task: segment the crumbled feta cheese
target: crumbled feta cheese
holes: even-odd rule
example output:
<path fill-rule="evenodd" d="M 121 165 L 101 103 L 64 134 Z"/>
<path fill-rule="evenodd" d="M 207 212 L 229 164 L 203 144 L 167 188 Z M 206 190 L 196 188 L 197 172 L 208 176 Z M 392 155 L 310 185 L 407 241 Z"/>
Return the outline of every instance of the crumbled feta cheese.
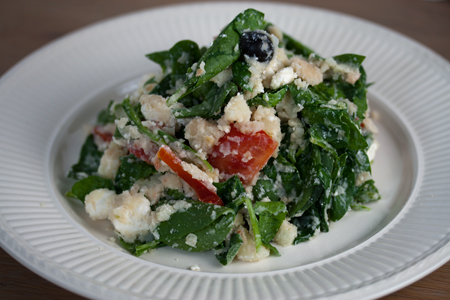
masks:
<path fill-rule="evenodd" d="M 294 80 L 294 84 L 296 85 L 297 89 L 307 89 L 309 85 L 308 83 L 304 81 L 300 78 L 298 78 Z"/>
<path fill-rule="evenodd" d="M 119 204 L 111 213 L 109 217 L 115 229 L 125 242 L 132 243 L 137 239 L 141 239 L 151 231 L 155 226 L 155 221 L 150 209 L 150 203 L 146 197 L 141 193 L 132 195 L 127 191 L 126 191 L 119 195 L 117 200 Z"/>
<path fill-rule="evenodd" d="M 366 117 L 362 122 L 363 128 L 368 131 L 374 133 L 378 133 L 378 129 L 371 118 L 367 116 L 369 115 L 367 114 L 366 113 Z"/>
<path fill-rule="evenodd" d="M 339 99 L 336 101 L 346 103 L 349 116 L 350 115 L 355 115 L 357 113 L 358 107 L 355 103 L 352 102 L 347 99 Z"/>
<path fill-rule="evenodd" d="M 264 123 L 264 131 L 275 140 L 280 143 L 282 139 L 282 135 L 280 125 L 280 119 L 276 115 L 276 110 L 270 107 L 270 108 L 262 106 L 258 106 L 258 107 L 252 116 L 252 120 Z"/>
<path fill-rule="evenodd" d="M 115 123 L 119 129 L 123 129 L 127 123 L 128 123 L 129 119 L 128 117 L 121 117 L 120 119 L 116 119 L 115 122 Z"/>
<path fill-rule="evenodd" d="M 378 142 L 375 140 L 374 139 L 368 150 L 367 151 L 367 155 L 369 159 L 369 161 L 373 161 L 377 150 L 379 146 Z"/>
<path fill-rule="evenodd" d="M 286 220 L 284 220 L 281 225 L 275 237 L 274 236 L 274 241 L 284 247 L 292 245 L 294 240 L 297 236 L 297 227 Z"/>
<path fill-rule="evenodd" d="M 290 119 L 297 118 L 297 114 L 303 109 L 303 106 L 299 104 L 295 103 L 295 102 L 290 92 L 288 91 L 280 102 L 276 105 L 276 109 L 279 117 L 281 121 L 286 122 Z"/>
<path fill-rule="evenodd" d="M 169 220 L 170 216 L 175 213 L 178 212 L 182 212 L 184 211 L 192 206 L 193 205 L 188 202 L 183 200 L 178 200 L 174 205 L 166 204 L 164 204 L 158 207 L 155 212 L 157 222 L 161 222 Z"/>
<path fill-rule="evenodd" d="M 284 85 L 291 83 L 297 76 L 292 67 L 285 67 L 277 72 L 272 78 L 270 86 L 270 88 L 275 90 L 279 88 Z"/>
<path fill-rule="evenodd" d="M 271 34 L 270 37 L 274 45 L 275 52 L 274 56 L 270 62 L 264 63 L 258 62 L 255 58 L 245 57 L 246 62 L 250 65 L 249 71 L 252 73 L 251 77 L 249 81 L 249 86 L 252 87 L 252 91 L 247 91 L 243 94 L 246 100 L 250 99 L 254 97 L 260 93 L 264 92 L 264 88 L 269 88 L 271 84 L 272 78 L 277 72 L 285 67 L 289 67 L 289 60 L 283 48 L 278 48 L 279 39 L 275 35 Z"/>
<path fill-rule="evenodd" d="M 308 83 L 308 84 L 313 86 L 323 82 L 323 75 L 319 69 L 317 67 L 310 63 L 304 60 L 297 56 L 295 56 L 290 59 L 291 65 L 290 65 L 299 78 Z"/>
<path fill-rule="evenodd" d="M 132 189 L 137 186 L 138 191 L 144 194 L 149 200 L 152 205 L 158 204 L 159 199 L 165 195 L 164 193 L 165 189 L 172 189 L 177 190 L 184 193 L 183 182 L 180 177 L 167 171 L 164 175 L 156 174 L 147 179 L 139 179 L 134 185 Z"/>
<path fill-rule="evenodd" d="M 110 144 L 108 149 L 103 153 L 98 170 L 99 176 L 110 179 L 114 179 L 116 175 L 118 169 L 120 165 L 120 161 L 119 158 L 127 154 L 127 149 L 120 146 L 116 143 L 113 140 Z"/>
<path fill-rule="evenodd" d="M 238 94 L 230 99 L 224 110 L 224 114 L 218 121 L 218 128 L 225 132 L 230 132 L 230 123 L 237 122 L 245 122 L 250 120 L 252 113 L 250 109 L 247 104 L 247 103 L 242 94 Z"/>
<path fill-rule="evenodd" d="M 98 189 L 94 190 L 88 194 L 85 198 L 85 209 L 88 214 L 92 220 L 105 220 L 109 217 L 110 212 L 114 206 L 115 202 L 117 196 L 114 191 L 108 189 L 102 188 L 104 189 Z"/>
<path fill-rule="evenodd" d="M 370 173 L 370 172 L 363 172 L 359 174 L 358 175 L 356 179 L 355 186 L 360 186 L 365 182 L 373 178 Z"/>
<path fill-rule="evenodd" d="M 353 84 L 359 79 L 361 75 L 359 70 L 360 69 L 356 67 L 348 64 L 339 64 L 331 57 L 329 57 L 324 60 L 320 60 L 314 59 L 312 62 L 318 67 L 319 67 L 321 72 L 325 74 L 323 76 L 332 77 L 336 80 L 340 75 L 347 83 Z"/>
<path fill-rule="evenodd" d="M 156 209 L 156 220 L 159 222 L 161 222 L 169 220 L 170 216 L 176 211 L 172 205 L 167 204 L 163 204 Z"/>
<path fill-rule="evenodd" d="M 243 242 L 236 256 L 240 261 L 255 262 L 267 258 L 270 254 L 270 250 L 266 247 L 263 244 L 258 252 L 256 252 L 256 249 L 254 237 L 250 234 L 246 228 L 241 226 L 237 229 L 237 233 L 241 235 Z"/>
<path fill-rule="evenodd" d="M 205 64 L 205 63 L 206 62 L 202 61 L 199 66 L 199 67 L 196 71 L 196 77 L 203 76 L 201 75 L 205 74 L 205 68 L 204 70 Z"/>
<path fill-rule="evenodd" d="M 155 122 L 158 126 L 156 127 L 167 127 L 172 129 L 169 133 L 175 132 L 175 128 L 178 123 L 176 118 L 172 113 L 172 108 L 183 108 L 184 106 L 180 103 L 176 103 L 169 107 L 167 105 L 166 99 L 162 96 L 151 94 L 153 95 L 142 95 L 139 100 L 141 105 L 141 111 L 147 121 Z M 162 130 L 165 128 L 161 128 Z"/>
<path fill-rule="evenodd" d="M 132 139 L 139 139 L 142 135 L 137 126 L 131 125 L 127 125 L 122 128 L 118 128 L 120 133 L 123 137 L 125 139 L 128 141 Z"/>
<path fill-rule="evenodd" d="M 166 173 L 159 177 L 159 181 L 160 181 L 164 188 L 171 189 L 182 190 L 183 186 L 182 185 L 182 181 L 180 177 L 176 175 L 169 172 L 166 172 Z"/>
<path fill-rule="evenodd" d="M 232 79 L 232 72 L 231 67 L 227 67 L 229 68 L 225 69 L 212 78 L 211 81 L 212 81 L 217 84 L 218 87 L 222 87 L 224 84 Z"/>
<path fill-rule="evenodd" d="M 192 120 L 186 125 L 185 130 L 185 137 L 189 142 L 190 146 L 196 150 L 203 159 L 205 159 L 207 154 L 211 153 L 213 148 L 224 134 L 213 122 L 197 117 Z"/>
<path fill-rule="evenodd" d="M 186 237 L 185 243 L 190 246 L 195 248 L 197 243 L 197 236 L 195 234 L 191 233 L 189 233 Z"/>
<path fill-rule="evenodd" d="M 196 264 L 190 267 L 190 270 L 195 271 L 201 271 L 201 268 Z"/>

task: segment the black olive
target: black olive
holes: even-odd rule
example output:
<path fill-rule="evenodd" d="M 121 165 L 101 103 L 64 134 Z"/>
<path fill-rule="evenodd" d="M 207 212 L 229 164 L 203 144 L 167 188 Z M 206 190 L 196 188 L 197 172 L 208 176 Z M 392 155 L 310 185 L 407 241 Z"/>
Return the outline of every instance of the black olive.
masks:
<path fill-rule="evenodd" d="M 240 49 L 242 55 L 246 55 L 250 57 L 256 57 L 257 61 L 262 62 L 266 62 L 270 61 L 273 57 L 274 53 L 274 47 L 269 35 L 259 31 L 247 31 L 242 34 L 240 38 Z"/>

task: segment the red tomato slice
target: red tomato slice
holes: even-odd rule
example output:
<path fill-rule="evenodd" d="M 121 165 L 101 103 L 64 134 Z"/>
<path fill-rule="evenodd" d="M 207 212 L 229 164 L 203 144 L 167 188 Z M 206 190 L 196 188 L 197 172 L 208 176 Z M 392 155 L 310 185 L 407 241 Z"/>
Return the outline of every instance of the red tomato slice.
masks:
<path fill-rule="evenodd" d="M 224 205 L 222 201 L 218 195 L 213 191 L 209 189 L 206 183 L 197 179 L 194 179 L 190 173 L 183 169 L 181 159 L 178 158 L 168 146 L 162 145 L 159 149 L 157 156 L 163 161 L 179 176 L 188 184 L 193 188 L 197 195 L 200 201 L 214 204 L 223 206 Z"/>
<path fill-rule="evenodd" d="M 93 128 L 93 133 L 98 136 L 105 142 L 111 142 L 113 137 L 113 133 L 107 130 L 104 126 L 98 125 Z"/>
<path fill-rule="evenodd" d="M 219 144 L 215 146 L 208 161 L 213 167 L 219 169 L 220 172 L 231 176 L 237 174 L 245 185 L 249 184 L 258 173 L 265 165 L 279 144 L 264 131 L 248 134 L 244 134 L 232 125 L 230 132 L 225 135 L 219 140 Z"/>
<path fill-rule="evenodd" d="M 148 163 L 149 164 L 154 165 L 153 159 L 156 155 L 159 149 L 159 148 L 155 143 L 148 141 L 145 142 L 145 148 L 143 148 L 143 142 L 138 139 L 139 140 L 134 140 L 127 143 L 127 148 L 129 151 L 131 153 L 142 160 Z"/>

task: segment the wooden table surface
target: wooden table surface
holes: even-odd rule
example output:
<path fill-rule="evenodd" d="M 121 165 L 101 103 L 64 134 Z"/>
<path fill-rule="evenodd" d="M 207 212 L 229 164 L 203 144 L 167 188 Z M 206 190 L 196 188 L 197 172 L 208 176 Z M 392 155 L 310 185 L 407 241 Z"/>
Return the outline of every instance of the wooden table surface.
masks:
<path fill-rule="evenodd" d="M 100 20 L 136 10 L 170 4 L 190 2 L 171 0 L 137 0 L 129 1 L 107 0 L 0 0 L 0 76 L 24 57 L 45 44 L 71 31 Z M 333 10 L 360 17 L 380 24 L 402 33 L 427 46 L 450 61 L 450 1 L 388 0 L 367 1 L 355 0 L 293 0 L 288 2 L 302 4 Z M 25 268 L 0 248 L 0 299 L 84 299 L 49 282 Z M 431 274 L 413 284 L 382 299 L 386 300 L 403 299 L 450 299 L 450 264 L 449 262 Z"/>

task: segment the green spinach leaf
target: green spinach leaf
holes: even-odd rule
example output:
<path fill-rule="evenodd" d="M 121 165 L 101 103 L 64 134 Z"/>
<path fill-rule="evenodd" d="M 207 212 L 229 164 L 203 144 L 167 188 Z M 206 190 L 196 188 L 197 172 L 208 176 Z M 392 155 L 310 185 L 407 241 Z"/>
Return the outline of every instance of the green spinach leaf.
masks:
<path fill-rule="evenodd" d="M 321 141 L 325 141 L 335 148 L 337 149 L 345 147 L 354 150 L 366 149 L 368 145 L 365 139 L 361 133 L 358 127 L 350 118 L 346 110 L 339 110 L 326 107 L 306 107 L 302 110 L 302 114 L 308 124 L 314 127 L 314 137 L 321 136 Z M 316 138 L 310 141 L 315 142 Z"/>
<path fill-rule="evenodd" d="M 114 184 L 112 180 L 92 175 L 88 177 L 83 179 L 82 179 L 74 184 L 71 189 L 71 190 L 66 193 L 67 197 L 75 198 L 80 200 L 84 203 L 86 195 L 97 189 L 101 189 L 105 188 L 114 191 Z"/>
<path fill-rule="evenodd" d="M 72 166 L 67 177 L 79 180 L 88 176 L 96 173 L 100 164 L 100 161 L 103 154 L 98 148 L 94 142 L 94 138 L 91 133 L 86 139 L 83 145 L 80 153 L 80 157 L 78 163 Z"/>
<path fill-rule="evenodd" d="M 239 61 L 235 61 L 232 65 L 232 74 L 233 80 L 239 88 L 243 91 L 252 91 L 252 88 L 249 82 L 251 76 L 251 72 L 249 70 L 249 66 L 245 61 L 237 60 Z"/>
<path fill-rule="evenodd" d="M 297 227 L 297 236 L 294 240 L 294 245 L 303 242 L 307 241 L 313 236 L 320 225 L 319 212 L 317 208 L 313 205 L 307 210 L 299 217 L 292 218 L 290 222 Z"/>
<path fill-rule="evenodd" d="M 259 219 L 258 223 L 262 241 L 263 243 L 268 244 L 271 242 L 277 233 L 283 221 L 285 220 L 287 211 L 285 203 L 280 201 L 274 202 L 261 202 L 257 201 L 254 206 L 255 212 Z"/>
<path fill-rule="evenodd" d="M 253 204 L 250 198 L 246 197 L 247 196 L 242 196 L 243 199 L 248 212 L 248 214 L 250 218 L 250 224 L 253 234 L 255 241 L 255 245 L 256 251 L 257 253 L 260 249 L 262 245 L 262 238 L 260 233 L 258 219 L 257 219 Z"/>
<path fill-rule="evenodd" d="M 230 231 L 234 222 L 235 214 L 233 210 L 229 208 L 193 200 L 186 199 L 184 200 L 192 205 L 189 208 L 177 211 L 171 215 L 169 219 L 158 224 L 155 230 L 158 236 L 157 240 L 174 247 L 189 251 L 202 251 L 210 249 L 216 246 L 222 242 Z M 198 238 L 195 247 L 186 243 L 186 239 L 189 234 L 193 234 Z M 173 201 L 167 202 L 171 204 L 177 203 Z"/>
<path fill-rule="evenodd" d="M 141 160 L 132 154 L 125 156 L 120 158 L 121 163 L 116 176 L 115 181 L 116 189 L 117 193 L 121 193 L 123 191 L 129 190 L 137 180 L 148 177 L 153 174 L 157 173 L 155 167 Z"/>
<path fill-rule="evenodd" d="M 217 190 L 216 192 L 226 206 L 234 210 L 236 213 L 242 208 L 243 202 L 242 196 L 246 195 L 245 189 L 242 183 L 237 175 L 234 175 L 226 181 L 221 183 L 213 183 Z"/>
<path fill-rule="evenodd" d="M 269 91 L 258 95 L 251 99 L 247 101 L 247 103 L 249 107 L 261 105 L 267 107 L 275 107 L 284 97 L 288 89 L 288 88 L 287 84 L 286 86 L 282 86 L 282 87 L 275 91 Z"/>
<path fill-rule="evenodd" d="M 111 107 L 115 101 L 111 100 L 108 105 L 106 109 L 101 110 L 97 117 L 97 124 L 101 125 L 105 125 L 109 123 L 114 123 L 115 119 L 115 115 L 111 113 Z"/>
<path fill-rule="evenodd" d="M 355 202 L 360 203 L 367 203 L 379 200 L 381 197 L 378 190 L 375 186 L 375 182 L 372 180 L 368 180 L 358 187 L 355 196 Z"/>
<path fill-rule="evenodd" d="M 229 24 L 225 27 L 214 41 L 211 47 L 207 49 L 198 62 L 196 68 L 203 68 L 204 72 L 200 76 L 196 76 L 196 70 L 191 69 L 187 79 L 183 86 L 173 95 L 168 99 L 168 106 L 176 102 L 181 98 L 189 94 L 204 83 L 209 80 L 228 67 L 240 57 L 241 53 L 238 47 L 241 32 L 247 29 L 251 30 L 264 29 L 264 14 L 253 9 L 248 9 L 241 13 Z"/>
<path fill-rule="evenodd" d="M 333 58 L 337 63 L 341 64 L 345 64 L 350 65 L 350 66 L 355 68 L 359 68 L 364 60 L 365 60 L 365 56 L 354 54 L 340 54 L 342 55 L 334 56 Z"/>
<path fill-rule="evenodd" d="M 215 255 L 218 260 L 221 264 L 225 266 L 232 262 L 235 257 L 237 254 L 240 248 L 243 243 L 243 239 L 242 238 L 239 234 L 235 233 L 231 235 L 229 245 L 224 247 L 216 252 Z"/>
<path fill-rule="evenodd" d="M 223 86 L 219 87 L 216 84 L 212 83 L 212 86 L 206 94 L 203 102 L 195 106 L 188 108 L 180 108 L 172 109 L 173 113 L 176 118 L 190 118 L 194 117 L 211 118 L 218 117 L 222 107 L 225 102 L 237 93 L 237 88 L 235 84 L 231 82 L 226 82 Z"/>
<path fill-rule="evenodd" d="M 144 242 L 137 240 L 133 243 L 129 243 L 125 242 L 122 238 L 119 237 L 119 240 L 123 247 L 127 250 L 132 254 L 137 257 L 147 252 L 152 249 L 159 248 L 164 246 L 165 245 L 156 241 L 146 242 Z"/>
<path fill-rule="evenodd" d="M 307 59 L 310 55 L 315 53 L 315 51 L 304 45 L 290 36 L 284 33 L 282 41 L 286 49 L 292 52 L 297 55 L 301 55 Z"/>

